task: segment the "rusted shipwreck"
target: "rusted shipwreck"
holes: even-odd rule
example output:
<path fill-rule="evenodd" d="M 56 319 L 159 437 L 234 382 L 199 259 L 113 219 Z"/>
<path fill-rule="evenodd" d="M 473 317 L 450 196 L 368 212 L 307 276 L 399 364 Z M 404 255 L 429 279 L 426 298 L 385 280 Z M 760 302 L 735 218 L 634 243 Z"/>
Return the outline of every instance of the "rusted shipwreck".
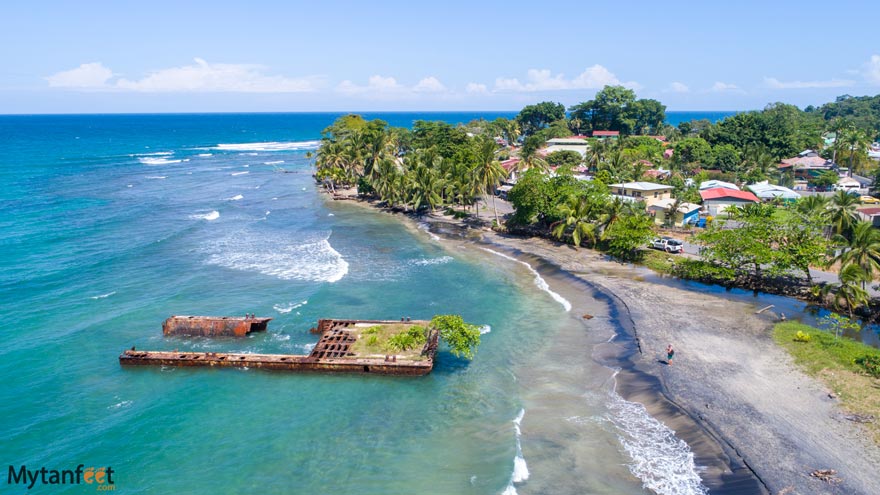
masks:
<path fill-rule="evenodd" d="M 319 340 L 308 355 L 159 351 L 126 350 L 119 357 L 120 365 L 196 366 L 219 367 L 243 367 L 276 370 L 318 372 L 366 373 L 392 375 L 424 375 L 432 371 L 439 339 L 439 331 L 431 327 L 429 321 L 407 320 L 373 320 L 321 319 L 311 332 L 320 334 Z M 365 343 L 378 333 L 377 327 L 389 335 L 416 328 L 424 332 L 424 343 L 412 349 L 391 353 L 378 352 Z M 171 317 L 163 327 L 164 335 L 181 335 L 167 330 L 169 320 L 187 317 Z M 253 322 L 265 320 L 262 324 L 264 330 L 269 318 L 252 318 Z M 198 333 L 197 335 L 228 335 L 224 333 Z"/>
<path fill-rule="evenodd" d="M 163 322 L 163 335 L 168 336 L 204 336 L 208 337 L 219 336 L 227 336 L 242 337 L 252 332 L 259 331 L 266 331 L 268 322 L 273 318 L 245 316 L 241 317 L 184 316 L 173 315 Z"/>

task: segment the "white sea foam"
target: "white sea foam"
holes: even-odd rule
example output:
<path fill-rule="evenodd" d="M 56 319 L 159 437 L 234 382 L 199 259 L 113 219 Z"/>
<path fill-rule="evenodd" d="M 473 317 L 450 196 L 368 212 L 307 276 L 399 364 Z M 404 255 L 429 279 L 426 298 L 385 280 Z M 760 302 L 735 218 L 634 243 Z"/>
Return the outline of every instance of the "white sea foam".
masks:
<path fill-rule="evenodd" d="M 513 470 L 510 481 L 508 485 L 502 494 L 505 495 L 517 495 L 515 484 L 520 484 L 528 480 L 530 474 L 521 449 L 521 422 L 524 416 L 525 410 L 521 409 L 518 415 L 513 421 L 515 431 L 516 447 L 516 451 Z"/>
<path fill-rule="evenodd" d="M 453 258 L 449 256 L 443 256 L 436 258 L 424 258 L 413 261 L 413 264 L 423 266 L 437 265 L 449 263 L 449 262 L 453 261 Z"/>
<path fill-rule="evenodd" d="M 317 149 L 320 145 L 320 141 L 314 140 L 309 141 L 277 142 L 234 143 L 221 143 L 211 149 L 227 151 L 280 151 L 303 150 L 308 150 Z"/>
<path fill-rule="evenodd" d="M 218 211 L 215 210 L 205 214 L 196 214 L 190 215 L 191 219 L 212 221 L 215 220 L 221 216 Z"/>
<path fill-rule="evenodd" d="M 171 164 L 180 163 L 185 160 L 177 159 L 169 159 L 160 157 L 156 158 L 152 157 L 141 157 L 137 159 L 143 164 L 150 166 L 156 166 L 167 165 Z"/>
<path fill-rule="evenodd" d="M 335 216 L 333 213 L 328 213 L 328 217 L 331 217 Z M 274 198 L 272 199 L 276 199 L 278 198 Z"/>
<path fill-rule="evenodd" d="M 148 179 L 157 180 L 162 180 L 167 178 L 167 176 L 147 176 L 144 178 Z"/>
<path fill-rule="evenodd" d="M 295 346 L 296 348 L 303 349 L 305 352 L 310 353 L 314 348 L 316 344 L 314 343 L 310 343 L 306 344 L 300 344 Z"/>
<path fill-rule="evenodd" d="M 502 253 L 483 247 L 483 250 L 494 254 L 504 258 L 521 264 L 527 267 L 527 269 L 535 275 L 535 285 L 539 287 L 542 290 L 548 293 L 554 300 L 558 302 L 564 307 L 566 312 L 571 311 L 571 303 L 559 294 L 551 290 L 548 284 L 532 266 L 527 263 Z"/>
<path fill-rule="evenodd" d="M 239 194 L 229 198 L 226 198 L 227 201 L 238 201 L 243 199 L 244 198 L 243 195 Z"/>
<path fill-rule="evenodd" d="M 263 163 L 266 165 L 272 165 L 285 163 L 285 161 L 283 160 L 278 160 L 274 161 L 269 161 Z"/>
<path fill-rule="evenodd" d="M 143 157 L 156 156 L 168 156 L 173 155 L 173 151 L 163 151 L 159 152 L 143 153 L 139 153 L 128 155 L 131 156 Z"/>
<path fill-rule="evenodd" d="M 111 292 L 95 296 L 91 296 L 90 299 L 97 300 L 106 298 L 116 294 L 116 290 Z"/>
<path fill-rule="evenodd" d="M 491 332 L 491 326 L 489 325 L 483 325 L 479 327 L 480 333 L 482 335 L 487 334 Z"/>
<path fill-rule="evenodd" d="M 330 244 L 327 237 L 316 237 L 301 239 L 292 234 L 272 234 L 249 235 L 237 232 L 224 239 L 217 240 L 206 247 L 207 263 L 231 269 L 256 272 L 286 280 L 300 280 L 320 282 L 337 282 L 348 273 L 349 264 Z"/>
<path fill-rule="evenodd" d="M 430 231 L 430 225 L 424 222 L 420 222 L 418 225 L 418 229 L 423 231 L 427 233 L 434 241 L 439 241 L 441 240 L 439 236 Z"/>
<path fill-rule="evenodd" d="M 305 300 L 299 303 L 288 303 L 285 307 L 279 304 L 273 305 L 273 309 L 282 314 L 286 314 L 308 303 L 309 301 Z"/>
<path fill-rule="evenodd" d="M 196 155 L 199 157 L 210 157 L 214 155 L 211 153 L 201 153 Z"/>
<path fill-rule="evenodd" d="M 659 495 L 707 495 L 708 491 L 699 476 L 693 453 L 685 442 L 675 436 L 675 432 L 649 414 L 642 404 L 627 401 L 613 390 L 608 405 L 609 409 L 608 418 L 615 426 L 619 433 L 618 437 L 632 461 L 628 466 L 631 473 L 642 481 L 644 487 Z"/>
<path fill-rule="evenodd" d="M 123 401 L 122 401 L 107 407 L 108 410 L 114 410 L 128 407 L 129 406 L 134 402 L 130 400 L 125 400 Z"/>
<path fill-rule="evenodd" d="M 238 172 L 234 172 L 229 175 L 233 176 L 237 176 L 242 175 L 249 174 L 249 171 L 242 171 Z"/>

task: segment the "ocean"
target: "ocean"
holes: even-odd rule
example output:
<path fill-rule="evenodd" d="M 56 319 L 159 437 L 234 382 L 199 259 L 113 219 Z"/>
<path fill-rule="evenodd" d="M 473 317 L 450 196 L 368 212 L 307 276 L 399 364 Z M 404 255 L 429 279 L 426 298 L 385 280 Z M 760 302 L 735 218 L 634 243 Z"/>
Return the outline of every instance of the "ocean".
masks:
<path fill-rule="evenodd" d="M 705 493 L 692 452 L 673 432 L 615 393 L 616 370 L 592 358 L 593 348 L 612 342 L 618 330 L 603 295 L 596 293 L 590 330 L 570 309 L 572 296 L 548 284 L 544 269 L 506 253 L 470 243 L 446 239 L 381 212 L 326 199 L 316 190 L 306 152 L 315 151 L 320 134 L 339 114 L 210 114 L 202 115 L 122 115 L 0 116 L 0 232 L 0 335 L 2 463 L 19 468 L 74 469 L 77 465 L 113 467 L 116 490 L 125 493 L 356 493 L 360 494 Z M 306 354 L 317 339 L 308 330 L 321 316 L 376 319 L 427 318 L 440 313 L 458 313 L 483 328 L 483 342 L 473 362 L 464 361 L 441 349 L 434 373 L 422 378 L 293 374 L 244 369 L 121 368 L 116 358 L 125 348 Z M 241 339 L 164 338 L 160 323 L 171 314 L 245 315 L 272 316 L 268 332 Z M 460 122 L 493 113 L 366 114 L 406 126 L 419 118 Z M 52 493 L 82 493 L 84 486 L 59 485 Z M 21 485 L 6 491 L 26 493 Z"/>

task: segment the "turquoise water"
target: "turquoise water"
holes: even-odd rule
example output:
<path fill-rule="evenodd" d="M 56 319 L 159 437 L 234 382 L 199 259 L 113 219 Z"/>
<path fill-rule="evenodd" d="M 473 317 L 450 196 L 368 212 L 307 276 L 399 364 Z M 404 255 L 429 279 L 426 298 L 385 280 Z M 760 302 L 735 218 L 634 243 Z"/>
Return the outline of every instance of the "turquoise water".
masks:
<path fill-rule="evenodd" d="M 643 484 L 671 485 L 661 470 L 635 476 L 634 460 L 620 440 L 639 436 L 623 419 L 651 420 L 639 410 L 619 418 L 622 399 L 613 392 L 613 371 L 592 361 L 591 347 L 612 337 L 614 326 L 598 317 L 588 333 L 576 314 L 601 314 L 604 308 L 576 306 L 581 294 L 551 295 L 537 272 L 514 260 L 500 258 L 473 245 L 442 240 L 390 216 L 348 204 L 328 202 L 315 190 L 306 153 L 315 148 L 320 131 L 337 116 L 330 114 L 0 116 L 0 211 L 0 311 L 6 316 L 0 324 L 2 463 L 30 468 L 71 469 L 79 465 L 113 467 L 117 492 L 134 493 L 517 493 L 644 493 Z M 422 378 L 306 375 L 230 369 L 121 368 L 116 358 L 125 348 L 295 353 L 306 353 L 317 339 L 307 331 L 319 317 L 424 318 L 447 312 L 460 313 L 486 330 L 476 360 L 467 363 L 442 350 L 433 374 Z M 268 332 L 241 339 L 163 338 L 160 323 L 171 314 L 243 315 L 247 313 L 273 317 Z M 408 125 L 418 117 L 467 122 L 476 114 L 379 114 L 394 125 Z M 685 444 L 670 444 L 674 452 L 652 451 L 650 457 L 675 456 L 690 461 L 691 487 L 696 475 Z M 53 486 L 52 492 L 81 493 L 94 487 Z M 683 488 L 659 493 L 702 493 Z"/>

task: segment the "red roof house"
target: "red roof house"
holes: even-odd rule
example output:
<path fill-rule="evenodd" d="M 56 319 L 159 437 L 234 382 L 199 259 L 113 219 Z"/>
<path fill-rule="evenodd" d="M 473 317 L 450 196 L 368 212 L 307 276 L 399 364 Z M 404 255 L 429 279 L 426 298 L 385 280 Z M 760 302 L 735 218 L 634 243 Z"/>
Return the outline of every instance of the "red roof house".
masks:
<path fill-rule="evenodd" d="M 753 193 L 746 191 L 734 190 L 717 186 L 716 188 L 701 190 L 700 194 L 703 201 L 703 206 L 709 215 L 715 216 L 722 212 L 731 206 L 740 206 L 752 203 L 759 203 L 760 201 Z"/>
<path fill-rule="evenodd" d="M 597 138 L 601 138 L 612 137 L 616 138 L 619 137 L 619 131 L 594 130 L 592 133 L 592 137 Z"/>

